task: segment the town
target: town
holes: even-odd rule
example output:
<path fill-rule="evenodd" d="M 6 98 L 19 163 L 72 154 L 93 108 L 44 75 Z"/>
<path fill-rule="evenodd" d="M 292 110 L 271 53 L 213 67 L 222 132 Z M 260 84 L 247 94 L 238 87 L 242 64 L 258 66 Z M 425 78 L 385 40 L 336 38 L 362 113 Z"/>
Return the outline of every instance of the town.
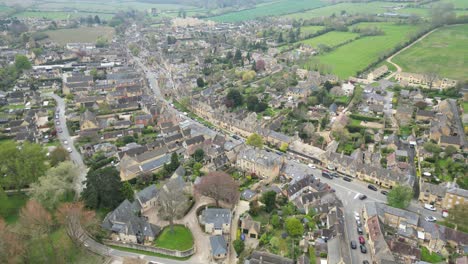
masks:
<path fill-rule="evenodd" d="M 426 71 L 406 71 L 412 66 L 404 60 L 435 34 L 464 34 L 464 48 L 461 60 L 467 56 L 467 13 L 439 22 L 449 12 L 434 15 L 431 19 L 397 13 L 411 7 L 388 1 L 393 11 L 377 15 L 345 13 L 297 19 L 288 14 L 229 22 L 235 12 L 203 18 L 181 9 L 177 12 L 154 8 L 123 12 L 107 18 L 100 16 L 53 18 L 8 15 L 0 20 L 0 156 L 2 160 L 0 186 L 0 261 L 4 263 L 222 263 L 263 264 L 354 263 L 468 263 L 468 176 L 467 172 L 468 92 L 467 63 L 462 73 L 435 66 Z M 354 62 L 327 63 L 327 57 L 354 43 L 374 37 L 390 37 L 404 29 L 412 33 L 378 56 L 378 61 L 354 68 Z"/>

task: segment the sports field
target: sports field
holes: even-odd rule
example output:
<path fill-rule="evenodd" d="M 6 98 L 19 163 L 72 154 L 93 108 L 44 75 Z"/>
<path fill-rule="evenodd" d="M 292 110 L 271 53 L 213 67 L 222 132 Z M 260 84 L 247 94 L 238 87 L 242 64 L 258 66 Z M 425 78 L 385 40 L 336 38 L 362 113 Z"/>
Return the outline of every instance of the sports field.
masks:
<path fill-rule="evenodd" d="M 334 47 L 347 41 L 357 38 L 359 35 L 355 33 L 347 32 L 342 32 L 332 31 L 325 34 L 312 38 L 301 41 L 299 42 L 302 43 L 307 44 L 313 47 L 317 48 L 319 44 L 322 44 L 330 47 Z"/>
<path fill-rule="evenodd" d="M 72 42 L 95 42 L 98 38 L 102 36 L 110 41 L 114 34 L 114 29 L 110 27 L 82 27 L 76 28 L 55 30 L 45 31 L 45 32 L 49 37 L 52 41 L 56 42 L 62 45 Z"/>
<path fill-rule="evenodd" d="M 329 53 L 315 57 L 323 64 L 328 65 L 332 68 L 332 72 L 342 78 L 347 78 L 356 75 L 356 72 L 364 69 L 370 64 L 375 61 L 381 56 L 392 49 L 398 44 L 403 42 L 409 38 L 409 34 L 415 33 L 419 30 L 419 26 L 407 25 L 398 25 L 390 23 L 360 23 L 355 26 L 358 27 L 377 27 L 381 29 L 385 32 L 385 35 L 364 37 L 356 40 L 348 44 L 344 45 Z"/>
<path fill-rule="evenodd" d="M 325 4 L 320 0 L 280 0 L 278 1 L 259 5 L 254 8 L 226 14 L 209 18 L 211 20 L 219 22 L 236 22 L 248 20 L 252 20 L 259 17 L 276 16 L 297 12 L 299 12 L 319 7 Z"/>
<path fill-rule="evenodd" d="M 393 59 L 393 62 L 402 67 L 403 71 L 419 73 L 426 73 L 430 71 L 436 71 L 441 76 L 456 79 L 468 79 L 468 25 L 459 25 L 442 28 L 436 31 L 400 54 Z"/>

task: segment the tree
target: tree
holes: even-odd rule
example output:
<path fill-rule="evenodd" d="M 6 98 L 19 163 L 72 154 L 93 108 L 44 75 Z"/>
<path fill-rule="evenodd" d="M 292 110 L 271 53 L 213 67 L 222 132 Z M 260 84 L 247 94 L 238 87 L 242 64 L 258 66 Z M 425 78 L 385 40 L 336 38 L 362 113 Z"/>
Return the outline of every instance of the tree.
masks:
<path fill-rule="evenodd" d="M 92 171 L 88 172 L 85 183 L 86 187 L 82 193 L 82 197 L 85 203 L 85 205 L 91 208 L 96 209 L 102 208 L 113 209 L 119 205 L 124 199 L 124 197 L 122 194 L 122 183 L 120 178 L 119 173 L 114 167 L 105 167 Z"/>
<path fill-rule="evenodd" d="M 282 32 L 280 32 L 277 40 L 278 43 L 283 43 L 284 41 Z"/>
<path fill-rule="evenodd" d="M 441 3 L 437 4 L 433 4 L 431 9 L 430 12 L 432 20 L 432 24 L 436 26 L 444 25 L 445 24 L 449 23 L 454 20 L 456 15 L 454 11 L 454 7 L 453 4 L 449 3 Z"/>
<path fill-rule="evenodd" d="M 333 88 L 333 84 L 329 81 L 326 81 L 323 86 L 324 86 L 324 88 L 328 91 L 329 91 Z"/>
<path fill-rule="evenodd" d="M 226 101 L 228 101 L 232 103 L 232 107 L 236 107 L 239 106 L 243 104 L 243 97 L 241 93 L 236 89 L 230 89 L 226 97 Z"/>
<path fill-rule="evenodd" d="M 197 177 L 200 176 L 201 176 L 201 170 L 203 166 L 201 163 L 197 162 L 195 162 L 193 166 L 193 175 Z"/>
<path fill-rule="evenodd" d="M 32 184 L 32 190 L 31 192 L 32 198 L 40 202 L 44 206 L 49 209 L 54 209 L 58 202 L 64 199 L 65 195 L 73 190 L 73 183 L 74 179 L 78 177 L 79 169 L 70 162 L 62 162 L 58 166 L 49 169 L 44 176 L 40 177 L 38 181 Z"/>
<path fill-rule="evenodd" d="M 28 70 L 32 68 L 32 66 L 30 62 L 26 56 L 22 55 L 16 55 L 15 58 L 15 67 L 17 70 L 17 71 L 21 72 L 24 70 Z"/>
<path fill-rule="evenodd" d="M 266 67 L 265 61 L 261 59 L 260 59 L 256 61 L 255 66 L 255 71 L 258 72 L 264 71 Z"/>
<path fill-rule="evenodd" d="M 0 180 L 3 182 L 3 186 L 10 186 L 17 189 L 20 189 L 35 181 L 40 177 L 44 175 L 47 168 L 45 163 L 46 157 L 44 149 L 38 144 L 34 144 L 26 142 L 22 145 L 18 146 L 13 142 L 7 142 L 0 145 L 0 159 L 2 162 L 0 166 L 0 171 L 3 176 Z"/>
<path fill-rule="evenodd" d="M 456 225 L 455 228 L 456 229 L 460 226 L 465 227 L 465 229 L 468 228 L 468 224 L 466 220 L 467 218 L 468 220 L 468 206 L 465 204 L 459 204 L 450 209 L 449 210 L 448 220 L 452 223 Z"/>
<path fill-rule="evenodd" d="M 275 214 L 276 215 L 274 215 L 271 217 L 271 221 L 270 221 L 274 228 L 279 228 L 281 224 L 281 220 L 279 216 Z"/>
<path fill-rule="evenodd" d="M 54 167 L 58 165 L 58 164 L 67 160 L 69 160 L 69 154 L 67 150 L 61 146 L 57 146 L 52 152 L 51 150 L 49 157 L 50 161 L 50 165 Z"/>
<path fill-rule="evenodd" d="M 240 50 L 238 49 L 236 49 L 235 54 L 233 59 L 234 63 L 237 63 L 241 61 L 242 59 L 242 54 Z"/>
<path fill-rule="evenodd" d="M 252 133 L 247 139 L 246 144 L 251 146 L 259 148 L 263 148 L 263 140 L 261 136 L 255 133 Z"/>
<path fill-rule="evenodd" d="M 200 182 L 195 186 L 196 193 L 210 197 L 214 199 L 218 208 L 219 206 L 219 202 L 223 201 L 233 206 L 237 201 L 239 197 L 238 185 L 231 176 L 223 172 L 219 171 L 214 172 L 209 172 L 206 176 L 202 177 Z"/>
<path fill-rule="evenodd" d="M 388 193 L 387 197 L 387 201 L 390 206 L 402 209 L 404 209 L 408 207 L 410 203 L 413 196 L 413 191 L 411 187 L 399 185 L 395 187 Z"/>
<path fill-rule="evenodd" d="M 180 163 L 178 155 L 176 152 L 173 152 L 171 156 L 171 161 L 169 165 L 170 171 L 170 172 L 174 172 L 180 165 Z"/>
<path fill-rule="evenodd" d="M 427 142 L 425 143 L 424 143 L 423 147 L 425 150 L 434 154 L 438 154 L 438 153 L 442 152 L 442 150 L 438 145 L 431 142 Z"/>
<path fill-rule="evenodd" d="M 279 147 L 280 151 L 285 152 L 287 151 L 289 146 L 288 143 L 285 143 L 283 142 L 280 147 L 280 149 Z"/>
<path fill-rule="evenodd" d="M 203 149 L 199 148 L 197 149 L 196 149 L 193 155 L 194 160 L 197 162 L 202 162 L 204 158 L 205 154 Z"/>
<path fill-rule="evenodd" d="M 240 255 L 244 250 L 245 246 L 244 241 L 240 240 L 241 239 L 236 239 L 235 241 L 234 239 L 233 245 L 237 255 Z"/>
<path fill-rule="evenodd" d="M 5 221 L 0 217 L 0 262 L 9 264 L 20 263 L 19 259 L 24 253 L 24 244 L 19 235 L 12 231 L 10 227 L 6 225 Z"/>
<path fill-rule="evenodd" d="M 196 81 L 197 82 L 197 86 L 200 88 L 204 87 L 205 85 L 205 83 L 202 77 L 198 77 Z"/>
<path fill-rule="evenodd" d="M 269 213 L 273 211 L 275 209 L 276 205 L 276 192 L 272 191 L 267 191 L 262 194 L 262 203 L 265 204 L 265 211 Z"/>
<path fill-rule="evenodd" d="M 457 148 L 451 145 L 450 145 L 446 147 L 444 151 L 445 152 L 447 156 L 451 156 L 456 153 L 457 153 L 458 149 L 457 151 Z"/>
<path fill-rule="evenodd" d="M 257 106 L 259 102 L 258 97 L 254 95 L 252 95 L 248 97 L 246 101 L 247 105 L 247 109 L 250 111 L 255 111 Z"/>
<path fill-rule="evenodd" d="M 184 191 L 182 186 L 175 180 L 171 180 L 162 188 L 160 192 L 158 201 L 159 205 L 159 212 L 162 218 L 169 221 L 171 232 L 174 232 L 173 225 L 174 220 L 182 217 L 188 203 L 188 198 Z"/>
<path fill-rule="evenodd" d="M 301 236 L 303 234 L 304 230 L 304 228 L 300 220 L 294 217 L 290 217 L 286 219 L 285 224 L 286 230 L 290 236 L 295 237 Z"/>
<path fill-rule="evenodd" d="M 126 181 L 122 184 L 122 187 L 121 191 L 124 198 L 127 199 L 132 202 L 134 199 L 134 193 L 133 189 L 131 185 L 128 181 Z"/>
<path fill-rule="evenodd" d="M 97 24 L 101 24 L 101 23 L 100 19 L 98 15 L 95 15 L 94 19 L 94 23 Z"/>
<path fill-rule="evenodd" d="M 95 216 L 95 212 L 91 210 L 87 210 L 83 202 L 74 202 L 72 203 L 62 203 L 58 208 L 56 212 L 56 217 L 60 225 L 66 228 L 67 233 L 72 240 L 77 244 L 83 244 L 83 238 L 88 235 L 86 230 L 93 226 L 96 226 L 97 220 Z"/>
<path fill-rule="evenodd" d="M 244 82 L 248 82 L 254 79 L 256 75 L 255 69 L 253 70 L 247 71 L 242 74 L 242 79 Z M 254 67 L 254 69 L 256 64 L 252 66 Z"/>

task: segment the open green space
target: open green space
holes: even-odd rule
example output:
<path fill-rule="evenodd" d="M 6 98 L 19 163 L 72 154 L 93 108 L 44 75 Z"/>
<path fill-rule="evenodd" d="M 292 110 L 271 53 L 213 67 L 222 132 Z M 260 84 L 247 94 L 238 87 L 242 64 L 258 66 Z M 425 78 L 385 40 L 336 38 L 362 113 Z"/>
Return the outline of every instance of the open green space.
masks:
<path fill-rule="evenodd" d="M 360 23 L 354 26 L 357 27 L 363 28 L 370 27 L 377 27 L 384 31 L 384 35 L 364 37 L 342 46 L 331 52 L 313 58 L 319 60 L 321 64 L 330 66 L 332 72 L 341 78 L 347 78 L 356 75 L 357 72 L 362 70 L 372 63 L 378 60 L 381 56 L 390 51 L 398 44 L 408 40 L 410 35 L 415 33 L 421 28 L 416 25 L 399 25 L 391 23 L 382 23 L 376 22 L 374 23 Z"/>
<path fill-rule="evenodd" d="M 5 5 L 0 4 L 0 16 L 5 15 L 6 15 L 14 10 L 13 9 L 13 8 L 10 7 Z"/>
<path fill-rule="evenodd" d="M 444 27 L 436 31 L 400 54 L 393 59 L 393 62 L 401 66 L 403 71 L 419 73 L 436 72 L 439 76 L 456 79 L 467 79 L 468 65 L 468 24 Z"/>
<path fill-rule="evenodd" d="M 13 195 L 2 194 L 0 198 L 0 217 L 2 217 L 7 223 L 11 224 L 16 222 L 19 216 L 19 212 L 21 208 L 25 205 L 28 199 L 28 198 L 25 194 L 21 193 L 17 194 L 11 194 Z"/>
<path fill-rule="evenodd" d="M 380 2 L 373 2 L 351 3 L 341 3 L 322 7 L 314 9 L 305 12 L 301 12 L 285 15 L 289 18 L 302 19 L 310 19 L 316 17 L 327 17 L 333 15 L 339 16 L 343 13 L 344 14 L 376 14 L 388 12 L 393 12 L 391 7 L 398 5 L 400 3 L 379 1 Z M 397 11 L 399 12 L 405 9 L 401 9 Z"/>
<path fill-rule="evenodd" d="M 325 28 L 324 26 L 304 26 L 300 28 L 302 37 L 303 36 L 307 36 L 311 34 L 313 34 Z"/>
<path fill-rule="evenodd" d="M 301 41 L 299 42 L 302 43 L 307 44 L 313 47 L 318 47 L 318 45 L 322 44 L 327 46 L 332 47 L 336 46 L 350 40 L 357 38 L 359 35 L 355 33 L 347 32 L 343 32 L 333 31 L 322 35 L 312 38 Z"/>
<path fill-rule="evenodd" d="M 464 0 L 441 0 L 434 3 L 450 3 L 453 4 L 454 8 L 459 9 L 468 9 L 468 1 Z M 434 4 L 430 2 L 429 2 L 426 6 L 431 6 L 429 5 Z"/>
<path fill-rule="evenodd" d="M 254 8 L 226 14 L 209 18 L 211 20 L 219 22 L 238 22 L 246 20 L 252 20 L 256 18 L 271 16 L 275 16 L 304 11 L 307 10 L 319 7 L 325 4 L 320 0 L 281 0 L 279 1 L 258 5 Z"/>
<path fill-rule="evenodd" d="M 155 246 L 162 248 L 169 249 L 178 250 L 182 251 L 187 250 L 193 247 L 193 241 L 194 243 L 193 237 L 191 231 L 187 228 L 181 225 L 175 225 L 173 228 L 173 233 L 170 226 L 167 226 L 161 233 L 158 237 L 155 242 Z"/>
<path fill-rule="evenodd" d="M 103 27 L 84 27 L 67 29 L 53 30 L 45 31 L 51 40 L 65 46 L 66 43 L 79 42 L 95 42 L 99 37 L 103 37 L 110 41 L 115 33 L 113 28 L 107 27 L 101 26 Z"/>
<path fill-rule="evenodd" d="M 161 11 L 168 10 L 174 10 L 194 8 L 193 6 L 180 5 L 174 4 L 158 4 L 148 3 L 140 1 L 127 1 L 115 0 L 113 1 L 106 1 L 105 3 L 98 1 L 62 1 L 46 2 L 41 4 L 35 5 L 33 8 L 36 10 L 53 11 L 69 11 L 92 12 L 116 13 L 120 11 L 124 11 L 128 10 L 133 9 L 141 11 L 145 11 L 151 8 L 156 8 Z"/>
<path fill-rule="evenodd" d="M 424 261 L 431 263 L 438 263 L 443 261 L 445 259 L 441 256 L 434 252 L 433 251 L 432 255 L 426 247 L 422 247 L 421 250 L 421 260 Z"/>
<path fill-rule="evenodd" d="M 33 18 L 58 19 L 62 19 L 73 18 L 82 17 L 93 16 L 93 17 L 97 15 L 102 19 L 111 19 L 114 14 L 105 13 L 83 12 L 75 12 L 55 11 L 25 11 L 18 13 L 14 14 L 15 17 L 22 18 L 30 17 Z"/>

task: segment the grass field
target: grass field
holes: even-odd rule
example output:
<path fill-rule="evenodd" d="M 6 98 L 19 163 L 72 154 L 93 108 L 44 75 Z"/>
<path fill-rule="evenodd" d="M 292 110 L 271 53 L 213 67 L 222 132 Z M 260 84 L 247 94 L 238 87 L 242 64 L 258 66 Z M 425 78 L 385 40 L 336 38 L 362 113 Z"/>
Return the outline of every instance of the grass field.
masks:
<path fill-rule="evenodd" d="M 98 37 L 102 36 L 110 40 L 111 40 L 114 34 L 114 29 L 110 27 L 79 27 L 81 28 L 65 29 L 45 31 L 45 32 L 49 37 L 52 40 L 62 45 L 72 42 L 95 42 Z"/>
<path fill-rule="evenodd" d="M 438 30 L 427 37 L 407 50 L 403 52 L 394 58 L 393 62 L 401 66 L 404 71 L 419 73 L 424 73 L 435 70 L 441 76 L 456 79 L 467 79 L 468 65 L 468 25 L 461 25 L 446 27 Z"/>
<path fill-rule="evenodd" d="M 158 247 L 169 249 L 179 250 L 184 251 L 182 250 L 187 250 L 193 247 L 193 242 L 194 242 L 192 234 L 190 230 L 185 227 L 181 225 L 174 225 L 174 233 L 171 232 L 171 228 L 169 226 L 164 229 L 155 241 L 155 245 Z"/>
<path fill-rule="evenodd" d="M 247 20 L 252 20 L 260 17 L 275 16 L 304 11 L 310 9 L 316 8 L 322 6 L 323 4 L 321 0 L 280 0 L 280 1 L 259 5 L 256 8 L 239 11 L 209 18 L 211 20 L 219 22 L 237 22 Z"/>
<path fill-rule="evenodd" d="M 190 6 L 171 4 L 155 4 L 147 3 L 136 1 L 123 1 L 116 0 L 112 1 L 107 1 L 104 3 L 97 1 L 72 1 L 59 1 L 49 2 L 37 5 L 31 7 L 37 10 L 52 11 L 72 11 L 76 10 L 82 12 L 101 12 L 116 13 L 122 10 L 127 11 L 125 10 L 133 9 L 137 10 L 144 11 L 150 8 L 156 8 L 162 11 L 169 10 L 189 9 L 194 7 Z"/>
<path fill-rule="evenodd" d="M 0 4 L 0 16 L 5 15 L 13 11 L 14 10 L 10 7 Z"/>
<path fill-rule="evenodd" d="M 454 8 L 459 9 L 468 9 L 468 1 L 464 0 L 441 0 L 438 2 L 446 3 L 450 3 L 454 5 Z M 431 4 L 426 4 L 429 5 Z"/>
<path fill-rule="evenodd" d="M 315 57 L 323 64 L 332 66 L 332 72 L 341 78 L 347 78 L 356 74 L 356 72 L 364 69 L 371 63 L 375 61 L 386 52 L 390 50 L 398 44 L 408 39 L 410 34 L 418 31 L 420 27 L 411 25 L 397 25 L 390 23 L 360 23 L 355 26 L 360 27 L 377 27 L 381 29 L 385 32 L 386 35 L 365 37 L 359 39 L 338 48 L 332 52 Z"/>
<path fill-rule="evenodd" d="M 370 2 L 368 3 L 341 3 L 333 5 L 326 6 L 319 8 L 313 9 L 305 12 L 297 13 L 286 15 L 286 17 L 300 19 L 309 19 L 315 17 L 327 17 L 333 14 L 339 16 L 343 10 L 348 14 L 375 14 L 387 12 L 388 10 L 387 6 L 395 6 L 397 3 L 387 2 Z"/>
<path fill-rule="evenodd" d="M 349 40 L 355 39 L 355 38 L 359 36 L 358 34 L 349 32 L 342 32 L 332 31 L 314 38 L 308 39 L 299 42 L 302 43 L 307 44 L 313 47 L 317 47 L 319 44 L 323 44 L 332 47 L 336 46 Z"/>
<path fill-rule="evenodd" d="M 90 15 L 94 17 L 96 15 L 97 15 L 102 19 L 107 19 L 105 20 L 111 19 L 114 15 L 115 14 L 105 13 L 100 13 L 78 12 L 74 12 L 52 11 L 25 11 L 15 14 L 14 15 L 14 16 L 19 18 L 30 17 L 38 18 L 55 19 L 62 19 L 82 17 L 86 17 Z"/>
<path fill-rule="evenodd" d="M 12 195 L 9 195 L 1 197 L 0 198 L 1 206 L 0 213 L 0 217 L 2 217 L 8 224 L 12 224 L 16 222 L 19 216 L 19 212 L 20 210 L 25 204 L 28 198 L 26 195 L 22 194 L 16 194 Z"/>
<path fill-rule="evenodd" d="M 300 28 L 301 32 L 302 37 L 303 36 L 307 36 L 311 34 L 313 34 L 325 28 L 324 26 L 304 26 Z"/>

